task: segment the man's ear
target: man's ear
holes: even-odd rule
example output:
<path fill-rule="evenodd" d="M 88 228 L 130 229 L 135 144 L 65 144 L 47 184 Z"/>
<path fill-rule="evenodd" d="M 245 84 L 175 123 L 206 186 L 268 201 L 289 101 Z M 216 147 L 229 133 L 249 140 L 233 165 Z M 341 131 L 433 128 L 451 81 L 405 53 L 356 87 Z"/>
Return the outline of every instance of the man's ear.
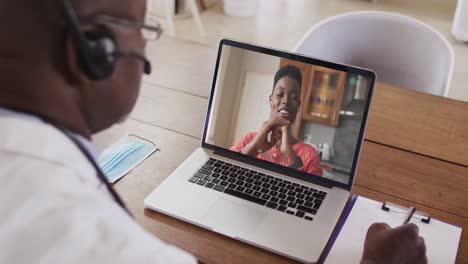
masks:
<path fill-rule="evenodd" d="M 272 95 L 270 95 L 269 98 L 269 103 L 271 107 L 272 99 Z"/>

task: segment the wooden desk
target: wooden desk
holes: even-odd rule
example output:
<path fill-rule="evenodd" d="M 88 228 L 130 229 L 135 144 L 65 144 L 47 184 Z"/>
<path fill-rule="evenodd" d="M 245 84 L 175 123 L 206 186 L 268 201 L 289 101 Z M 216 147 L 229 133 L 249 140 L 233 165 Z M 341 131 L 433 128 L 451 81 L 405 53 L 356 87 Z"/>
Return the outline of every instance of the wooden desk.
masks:
<path fill-rule="evenodd" d="M 381 84 L 376 89 L 354 188 L 353 193 L 381 201 L 389 201 L 408 206 L 413 205 L 440 220 L 468 228 L 468 205 L 466 196 L 468 195 L 468 103 L 465 103 Z M 129 175 L 116 184 L 116 188 L 126 202 L 138 222 L 155 235 L 192 253 L 207 263 L 290 263 L 295 262 L 285 258 L 152 211 L 144 209 L 143 199 L 175 169 L 199 144 L 199 138 L 186 136 L 140 122 L 130 120 L 119 129 L 120 133 L 112 135 L 106 134 L 98 136 L 103 144 L 109 144 L 127 133 L 134 133 L 154 140 L 162 150 L 146 161 Z M 457 263 L 468 263 L 468 234 L 463 230 Z M 193 129 L 200 130 L 203 124 Z"/>

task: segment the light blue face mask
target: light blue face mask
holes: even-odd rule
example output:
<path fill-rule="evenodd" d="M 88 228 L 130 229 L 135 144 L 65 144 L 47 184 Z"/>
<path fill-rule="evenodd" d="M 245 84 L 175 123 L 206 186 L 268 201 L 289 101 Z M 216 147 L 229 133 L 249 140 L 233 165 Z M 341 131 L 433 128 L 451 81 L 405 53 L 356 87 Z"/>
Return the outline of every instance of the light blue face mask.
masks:
<path fill-rule="evenodd" d="M 113 183 L 125 175 L 132 170 L 139 164 L 157 150 L 156 146 L 150 144 L 138 139 L 127 136 L 123 138 L 102 152 L 98 159 L 98 164 L 109 182 Z"/>

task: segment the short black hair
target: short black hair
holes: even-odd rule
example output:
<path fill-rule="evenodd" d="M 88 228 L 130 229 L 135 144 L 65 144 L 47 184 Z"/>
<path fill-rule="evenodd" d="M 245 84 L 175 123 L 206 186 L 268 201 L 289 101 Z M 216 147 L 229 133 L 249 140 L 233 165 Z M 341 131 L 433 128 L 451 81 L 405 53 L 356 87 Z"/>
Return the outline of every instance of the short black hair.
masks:
<path fill-rule="evenodd" d="M 302 74 L 299 68 L 295 66 L 291 65 L 285 65 L 278 70 L 275 75 L 274 80 L 273 90 L 279 80 L 284 77 L 289 77 L 297 81 L 298 82 L 299 94 L 301 93 L 302 79 Z"/>

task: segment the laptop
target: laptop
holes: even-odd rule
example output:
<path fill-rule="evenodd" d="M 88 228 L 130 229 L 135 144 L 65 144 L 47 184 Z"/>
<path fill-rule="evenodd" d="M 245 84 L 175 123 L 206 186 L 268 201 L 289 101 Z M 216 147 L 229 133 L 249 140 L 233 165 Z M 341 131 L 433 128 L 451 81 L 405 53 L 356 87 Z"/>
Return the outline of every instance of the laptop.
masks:
<path fill-rule="evenodd" d="M 145 207 L 261 248 L 302 262 L 313 263 L 318 261 L 348 200 L 355 176 L 376 74 L 368 70 L 321 60 L 294 53 L 223 39 L 220 43 L 201 145 L 162 183 L 144 200 Z"/>

